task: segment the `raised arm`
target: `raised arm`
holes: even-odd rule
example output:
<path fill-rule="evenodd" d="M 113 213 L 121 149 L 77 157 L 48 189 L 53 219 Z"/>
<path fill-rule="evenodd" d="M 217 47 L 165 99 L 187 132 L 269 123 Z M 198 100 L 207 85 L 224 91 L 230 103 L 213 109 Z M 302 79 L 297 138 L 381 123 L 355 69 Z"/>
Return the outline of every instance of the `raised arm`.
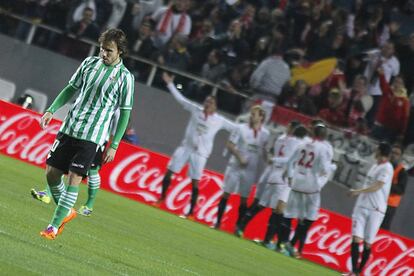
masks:
<path fill-rule="evenodd" d="M 179 104 L 183 106 L 183 108 L 191 112 L 200 108 L 200 106 L 192 102 L 183 96 L 176 88 L 173 82 L 174 78 L 164 72 L 162 76 L 163 79 L 167 86 L 167 87 L 173 96 Z"/>

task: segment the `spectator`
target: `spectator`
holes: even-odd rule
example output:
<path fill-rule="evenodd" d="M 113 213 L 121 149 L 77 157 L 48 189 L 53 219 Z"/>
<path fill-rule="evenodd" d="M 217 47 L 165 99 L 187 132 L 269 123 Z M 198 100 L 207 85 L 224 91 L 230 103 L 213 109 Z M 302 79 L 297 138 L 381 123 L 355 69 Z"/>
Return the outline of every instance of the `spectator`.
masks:
<path fill-rule="evenodd" d="M 190 34 L 192 23 L 190 16 L 187 13 L 190 4 L 190 0 L 174 0 L 172 5 L 167 7 L 162 7 L 157 10 L 152 16 L 152 20 L 156 23 L 156 32 L 154 41 L 157 48 L 161 48 L 168 43 L 171 37 L 175 34 L 179 34 L 187 36 Z"/>
<path fill-rule="evenodd" d="M 397 52 L 398 57 L 401 62 L 401 74 L 404 78 L 408 92 L 411 96 L 411 94 L 414 90 L 414 74 L 413 76 L 414 68 L 414 33 L 411 33 L 409 37 L 407 45 L 398 45 Z"/>
<path fill-rule="evenodd" d="M 365 76 L 361 75 L 357 75 L 354 80 L 352 88 L 348 90 L 344 90 L 345 111 L 345 115 L 348 119 L 347 125 L 352 126 L 355 121 L 361 117 L 364 117 L 366 112 L 369 110 L 364 109 L 370 106 L 363 106 L 362 101 L 362 97 L 372 97 L 367 94 L 367 80 Z"/>
<path fill-rule="evenodd" d="M 27 2 L 25 7 L 24 5 L 23 17 L 24 15 L 26 18 L 31 20 L 36 23 L 41 23 L 45 15 L 47 10 L 47 6 L 49 5 L 49 0 L 44 0 L 46 1 L 24 1 Z M 19 21 L 16 31 L 15 36 L 16 38 L 21 40 L 25 40 L 29 32 L 31 26 L 32 25 L 23 21 Z"/>
<path fill-rule="evenodd" d="M 141 1 L 129 2 L 127 6 L 126 11 L 124 15 L 120 24 L 120 28 L 124 30 L 125 33 L 130 41 L 135 41 L 137 38 L 137 34 L 139 33 L 139 29 L 146 16 L 150 15 L 152 13 L 161 6 L 162 0 L 153 0 L 151 1 Z"/>
<path fill-rule="evenodd" d="M 188 41 L 187 36 L 180 34 L 175 34 L 172 38 L 167 47 L 158 57 L 157 60 L 159 64 L 163 65 L 183 71 L 185 71 L 189 65 L 190 60 L 190 56 L 187 50 L 187 43 Z"/>
<path fill-rule="evenodd" d="M 306 115 L 313 116 L 317 114 L 317 109 L 311 98 L 308 94 L 308 87 L 305 81 L 301 80 L 297 80 L 293 87 L 289 86 L 285 89 L 283 91 L 278 99 L 278 104 L 282 105 L 295 110 Z"/>
<path fill-rule="evenodd" d="M 209 20 L 205 19 L 202 23 L 200 28 L 196 31 L 189 44 L 189 51 L 192 57 L 191 66 L 191 71 L 199 72 L 203 64 L 206 60 L 206 53 L 210 52 L 213 46 L 213 42 L 214 30 L 213 23 Z"/>
<path fill-rule="evenodd" d="M 284 61 L 282 55 L 281 50 L 276 44 L 271 51 L 272 55 L 261 62 L 252 75 L 250 79 L 250 85 L 254 92 L 253 99 L 263 99 L 267 100 L 271 102 L 276 102 L 277 95 L 278 97 L 282 91 L 283 86 L 289 81 L 290 77 L 290 70 L 288 64 Z"/>
<path fill-rule="evenodd" d="M 373 98 L 374 102 L 373 106 L 367 115 L 367 120 L 369 125 L 371 126 L 375 118 L 378 107 L 382 93 L 382 89 L 381 89 L 377 71 L 381 67 L 384 71 L 384 77 L 387 83 L 389 82 L 392 76 L 398 76 L 400 69 L 400 64 L 398 60 L 394 55 L 395 50 L 392 42 L 385 43 L 380 52 L 371 52 L 369 55 L 369 59 L 364 74 L 367 77 L 369 85 L 368 88 L 368 92 Z"/>
<path fill-rule="evenodd" d="M 242 72 L 244 71 L 244 65 L 238 65 L 238 66 L 231 68 L 227 73 L 225 77 L 220 81 L 220 85 L 225 88 L 227 92 L 223 92 L 219 91 L 217 98 L 218 107 L 229 112 L 233 114 L 240 114 L 244 98 L 236 94 L 238 92 L 245 88 L 245 84 L 243 82 L 243 76 Z"/>
<path fill-rule="evenodd" d="M 109 18 L 105 24 L 105 29 L 117 28 L 119 25 L 125 13 L 127 7 L 127 3 L 126 0 L 109 0 L 112 6 L 111 13 L 109 16 Z"/>
<path fill-rule="evenodd" d="M 401 76 L 398 76 L 393 79 L 391 86 L 387 83 L 384 69 L 380 68 L 378 70 L 379 74 L 380 84 L 383 95 L 379 106 L 374 127 L 372 132 L 372 136 L 377 139 L 386 140 L 392 143 L 397 139 L 400 142 L 402 142 L 407 128 L 410 108 L 410 103 L 407 96 L 407 92 L 404 86 L 404 82 Z"/>
<path fill-rule="evenodd" d="M 92 20 L 95 21 L 97 17 L 97 9 L 96 5 L 95 0 L 82 0 L 78 2 L 77 6 L 74 8 L 72 16 L 69 19 L 68 25 L 72 25 L 77 22 L 81 21 L 84 17 L 84 12 L 85 8 L 89 8 L 92 12 Z"/>
<path fill-rule="evenodd" d="M 319 117 L 323 120 L 330 124 L 331 126 L 342 127 L 346 125 L 346 119 L 344 109 L 343 100 L 343 96 L 340 91 L 336 88 L 334 88 L 329 91 L 328 102 L 328 107 L 323 109 L 319 111 L 318 116 Z"/>

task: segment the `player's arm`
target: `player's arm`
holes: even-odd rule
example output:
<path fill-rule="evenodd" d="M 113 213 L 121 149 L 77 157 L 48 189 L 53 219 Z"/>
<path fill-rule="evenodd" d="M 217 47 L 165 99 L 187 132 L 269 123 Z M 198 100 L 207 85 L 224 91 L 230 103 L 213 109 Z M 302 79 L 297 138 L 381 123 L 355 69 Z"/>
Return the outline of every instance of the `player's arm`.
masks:
<path fill-rule="evenodd" d="M 70 101 L 70 100 L 77 91 L 77 89 L 70 84 L 68 84 L 59 94 L 55 99 L 51 105 L 42 116 L 40 123 L 41 128 L 45 128 L 50 122 L 52 118 L 54 113 L 60 108 L 68 102 Z"/>
<path fill-rule="evenodd" d="M 192 111 L 199 108 L 199 106 L 186 98 L 177 90 L 173 81 L 174 79 L 175 78 L 164 72 L 162 76 L 163 79 L 166 84 L 168 89 L 171 93 L 178 103 L 182 105 L 184 109 L 189 110 L 187 111 Z"/>
<path fill-rule="evenodd" d="M 297 161 L 298 161 L 300 156 L 300 152 L 301 148 L 297 148 L 288 160 L 287 163 L 287 168 L 284 173 L 283 172 L 282 178 L 285 179 L 287 178 L 289 185 L 291 185 L 292 179 Z"/>
<path fill-rule="evenodd" d="M 350 192 L 351 196 L 356 196 L 362 193 L 369 193 L 374 192 L 382 188 L 385 183 L 382 181 L 375 181 L 373 184 L 366 188 L 356 189 L 350 189 Z"/>
<path fill-rule="evenodd" d="M 110 145 L 106 152 L 104 159 L 104 163 L 111 162 L 114 158 L 116 151 L 123 136 L 127 127 L 129 121 L 131 110 L 129 109 L 122 109 L 121 111 L 120 109 L 120 114 L 118 124 L 116 128 L 116 130 Z"/>

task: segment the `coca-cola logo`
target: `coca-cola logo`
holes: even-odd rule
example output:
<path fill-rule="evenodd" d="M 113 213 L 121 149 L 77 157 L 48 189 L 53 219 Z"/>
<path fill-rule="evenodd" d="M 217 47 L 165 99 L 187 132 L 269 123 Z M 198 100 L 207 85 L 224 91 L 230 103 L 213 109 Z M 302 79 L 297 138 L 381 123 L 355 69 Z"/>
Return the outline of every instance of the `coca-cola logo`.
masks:
<path fill-rule="evenodd" d="M 12 156 L 17 156 L 21 159 L 31 162 L 37 165 L 41 165 L 45 163 L 46 158 L 54 138 L 58 131 L 60 124 L 58 123 L 52 123 L 46 129 L 41 130 L 39 126 L 40 116 L 29 112 L 23 112 L 7 117 L 3 114 L 0 118 L 0 151 Z"/>
<path fill-rule="evenodd" d="M 109 186 L 114 191 L 123 194 L 132 194 L 149 203 L 155 202 L 159 198 L 162 187 L 162 180 L 164 176 L 165 167 L 161 169 L 160 167 L 151 165 L 151 153 L 143 151 L 138 151 L 126 157 L 118 162 L 111 172 L 109 178 Z M 199 193 L 197 205 L 195 212 L 195 217 L 199 220 L 207 223 L 211 223 L 215 221 L 217 214 L 217 208 L 216 204 L 221 197 L 222 193 L 222 178 L 216 175 L 205 172 L 199 182 Z M 189 210 L 189 203 L 191 196 L 191 179 L 180 174 L 172 175 L 172 183 L 165 200 L 165 205 L 167 209 L 174 212 L 179 211 L 186 214 Z M 233 206 L 228 206 L 226 213 L 231 210 Z"/>

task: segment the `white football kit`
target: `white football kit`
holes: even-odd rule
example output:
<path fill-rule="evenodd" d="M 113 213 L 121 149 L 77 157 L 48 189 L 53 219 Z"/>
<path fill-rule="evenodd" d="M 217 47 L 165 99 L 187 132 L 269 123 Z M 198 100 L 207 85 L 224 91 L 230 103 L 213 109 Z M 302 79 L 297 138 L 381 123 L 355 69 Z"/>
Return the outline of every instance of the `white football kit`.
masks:
<path fill-rule="evenodd" d="M 264 178 L 265 176 L 266 185 L 263 193 L 260 199 L 259 204 L 265 207 L 276 208 L 279 200 L 285 202 L 287 202 L 290 190 L 288 184 L 283 178 L 283 174 L 287 167 L 287 163 L 290 158 L 294 153 L 297 147 L 303 143 L 303 139 L 298 138 L 290 135 L 283 135 L 275 141 L 274 147 L 274 156 L 272 159 L 272 164 L 268 166 L 269 170 L 264 172 L 262 176 Z"/>
<path fill-rule="evenodd" d="M 224 185 L 223 189 L 225 193 L 230 193 L 240 194 L 241 197 L 248 197 L 252 185 L 256 182 L 258 174 L 259 165 L 265 151 L 265 148 L 269 138 L 269 132 L 266 128 L 262 127 L 257 131 L 253 129 L 247 124 L 239 124 L 231 135 L 229 141 L 234 144 L 236 148 L 247 162 L 246 166 L 242 167 L 235 156 L 231 156 L 227 167 L 225 171 L 224 180 Z"/>
<path fill-rule="evenodd" d="M 191 179 L 200 180 L 204 168 L 208 158 L 211 153 L 215 136 L 219 130 L 224 129 L 231 132 L 236 125 L 217 113 L 207 114 L 203 111 L 203 107 L 188 100 L 176 89 L 173 83 L 167 85 L 169 90 L 177 101 L 187 110 L 192 114 L 186 129 L 185 134 L 180 146 L 174 152 L 168 165 L 168 169 L 175 173 L 179 172 L 188 161 L 189 163 L 189 172 L 188 174 Z"/>
<path fill-rule="evenodd" d="M 288 218 L 294 218 L 305 219 L 315 221 L 318 215 L 320 206 L 320 191 L 326 183 L 326 175 L 331 171 L 331 162 L 329 149 L 326 145 L 324 141 L 318 140 L 313 140 L 298 147 L 293 155 L 288 162 L 288 176 L 292 178 L 292 185 L 284 215 Z"/>
<path fill-rule="evenodd" d="M 387 206 L 387 202 L 392 183 L 393 173 L 393 168 L 390 162 L 386 162 L 382 163 L 378 163 L 372 166 L 368 172 L 364 184 L 364 188 L 369 187 L 379 180 L 385 184 L 380 189 L 374 192 L 359 194 L 353 210 L 352 219 L 352 235 L 360 238 L 370 244 L 374 241 L 376 235 L 379 229 L 385 214 Z"/>

